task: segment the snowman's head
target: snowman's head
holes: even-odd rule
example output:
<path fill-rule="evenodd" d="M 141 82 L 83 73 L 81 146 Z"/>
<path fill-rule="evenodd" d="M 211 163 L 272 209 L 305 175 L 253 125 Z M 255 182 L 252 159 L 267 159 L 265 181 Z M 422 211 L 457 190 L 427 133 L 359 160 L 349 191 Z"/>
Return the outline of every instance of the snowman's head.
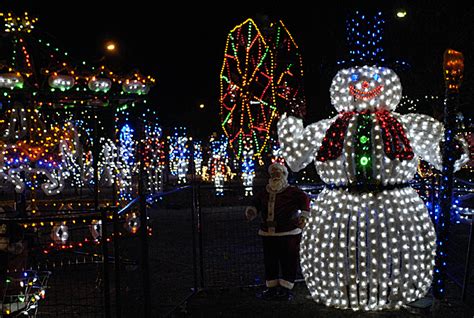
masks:
<path fill-rule="evenodd" d="M 333 79 L 330 90 L 331 102 L 338 112 L 349 111 L 358 111 L 382 109 L 394 110 L 400 101 L 402 94 L 402 89 L 399 77 L 395 72 L 390 69 L 385 67 L 369 66 L 363 66 L 340 70 Z"/>

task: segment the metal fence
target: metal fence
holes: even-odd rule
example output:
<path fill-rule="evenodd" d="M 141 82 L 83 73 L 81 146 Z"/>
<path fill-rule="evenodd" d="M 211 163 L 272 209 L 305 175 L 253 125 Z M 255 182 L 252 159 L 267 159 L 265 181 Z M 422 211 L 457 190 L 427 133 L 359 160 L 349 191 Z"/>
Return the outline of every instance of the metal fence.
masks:
<path fill-rule="evenodd" d="M 245 189 L 241 187 L 226 187 L 217 192 L 213 186 L 199 184 L 172 189 L 148 198 L 141 197 L 134 200 L 127 206 L 119 211 L 109 207 L 96 211 L 53 211 L 49 216 L 22 218 L 0 218 L 0 224 L 15 224 L 28 242 L 27 255 L 17 254 L 16 271 L 7 271 L 3 288 L 1 309 L 4 316 L 13 316 L 26 311 L 30 316 L 51 317 L 160 317 L 169 316 L 199 290 L 260 285 L 264 283 L 263 253 L 261 239 L 257 234 L 259 225 L 257 220 L 250 222 L 244 218 L 245 207 L 250 204 L 250 197 L 244 195 Z M 461 283 L 465 267 L 469 223 L 463 222 L 452 226 L 449 268 L 453 280 Z M 312 198 L 316 198 L 322 187 L 318 185 L 301 186 Z M 420 185 L 418 191 L 430 194 L 429 185 Z M 430 203 L 433 198 L 429 195 L 423 198 Z M 29 308 L 19 308 L 20 303 Z M 30 302 L 23 301 L 29 296 Z M 472 285 L 471 277 L 468 282 Z"/>

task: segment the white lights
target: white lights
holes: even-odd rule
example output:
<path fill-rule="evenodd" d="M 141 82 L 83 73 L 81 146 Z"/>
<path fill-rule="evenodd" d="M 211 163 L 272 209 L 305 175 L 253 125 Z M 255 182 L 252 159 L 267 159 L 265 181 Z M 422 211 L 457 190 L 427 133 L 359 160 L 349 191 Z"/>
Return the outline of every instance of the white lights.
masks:
<path fill-rule="evenodd" d="M 339 71 L 333 80 L 330 91 L 332 102 L 340 114 L 333 118 L 314 123 L 304 128 L 302 120 L 283 115 L 278 124 L 279 141 L 284 158 L 291 169 L 298 172 L 313 160 L 321 179 L 330 186 L 322 191 L 313 206 L 310 219 L 304 229 L 300 248 L 301 266 L 308 288 L 314 300 L 328 306 L 368 311 L 397 308 L 426 294 L 431 284 L 436 244 L 434 228 L 423 202 L 412 188 L 406 185 L 416 173 L 417 162 L 420 157 L 437 167 L 441 167 L 440 143 L 444 134 L 443 125 L 429 116 L 414 114 L 402 115 L 390 112 L 396 108 L 401 98 L 402 89 L 398 76 L 388 68 L 362 66 Z M 386 131 L 403 139 L 405 135 L 408 140 L 404 145 L 406 151 L 413 151 L 413 156 L 394 155 L 384 141 Z M 357 156 L 364 149 L 371 149 L 365 161 L 356 161 Z M 370 161 L 370 171 L 361 179 L 361 165 L 365 166 Z M 458 169 L 468 158 L 466 152 L 456 164 Z M 368 135 L 362 139 L 360 133 L 365 130 Z M 369 140 L 370 148 L 365 147 Z"/>
<path fill-rule="evenodd" d="M 23 85 L 24 81 L 22 76 L 18 73 L 3 73 L 5 74 L 0 74 L 0 88 L 6 88 L 10 89 L 19 88 L 23 88 Z"/>
<path fill-rule="evenodd" d="M 55 225 L 52 229 L 51 237 L 56 244 L 61 244 L 61 245 L 66 243 L 69 237 L 68 228 L 66 225 L 62 224 L 57 224 L 59 225 Z"/>
<path fill-rule="evenodd" d="M 97 92 L 101 92 L 105 93 L 109 91 L 112 85 L 112 81 L 110 79 L 104 78 L 98 78 L 94 77 L 89 80 L 88 84 L 88 88 L 93 91 Z"/>
<path fill-rule="evenodd" d="M 140 95 L 149 93 L 150 86 L 147 85 L 137 80 L 127 80 L 123 83 L 122 87 L 123 91 L 130 94 L 136 94 Z"/>
<path fill-rule="evenodd" d="M 392 70 L 382 67 L 363 66 L 340 70 L 333 79 L 330 91 L 331 99 L 333 105 L 339 112 L 346 111 L 355 111 L 372 110 L 384 107 L 388 110 L 394 110 L 401 99 L 402 91 L 402 87 L 399 78 Z"/>
<path fill-rule="evenodd" d="M 75 82 L 74 77 L 67 75 L 51 75 L 48 79 L 48 83 L 50 87 L 60 89 L 61 91 L 65 91 L 68 90 L 74 86 Z"/>

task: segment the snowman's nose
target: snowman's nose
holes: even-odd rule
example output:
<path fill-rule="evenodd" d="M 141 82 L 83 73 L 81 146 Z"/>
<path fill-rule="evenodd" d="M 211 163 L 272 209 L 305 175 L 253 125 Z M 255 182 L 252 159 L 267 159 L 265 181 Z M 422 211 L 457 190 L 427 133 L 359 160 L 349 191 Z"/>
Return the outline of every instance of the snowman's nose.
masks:
<path fill-rule="evenodd" d="M 363 81 L 362 84 L 362 88 L 364 88 L 364 89 L 369 87 L 369 83 L 367 81 Z"/>

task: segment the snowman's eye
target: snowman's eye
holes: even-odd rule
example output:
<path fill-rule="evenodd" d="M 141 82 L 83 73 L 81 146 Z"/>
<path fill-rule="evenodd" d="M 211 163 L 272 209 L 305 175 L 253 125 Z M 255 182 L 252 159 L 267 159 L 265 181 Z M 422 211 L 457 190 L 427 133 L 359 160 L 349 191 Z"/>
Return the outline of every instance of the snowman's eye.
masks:
<path fill-rule="evenodd" d="M 376 81 L 378 81 L 380 79 L 380 75 L 376 73 L 376 74 L 373 75 L 373 79 Z"/>
<path fill-rule="evenodd" d="M 354 74 L 351 75 L 351 80 L 353 81 L 357 81 L 359 79 L 359 75 L 354 73 Z"/>

